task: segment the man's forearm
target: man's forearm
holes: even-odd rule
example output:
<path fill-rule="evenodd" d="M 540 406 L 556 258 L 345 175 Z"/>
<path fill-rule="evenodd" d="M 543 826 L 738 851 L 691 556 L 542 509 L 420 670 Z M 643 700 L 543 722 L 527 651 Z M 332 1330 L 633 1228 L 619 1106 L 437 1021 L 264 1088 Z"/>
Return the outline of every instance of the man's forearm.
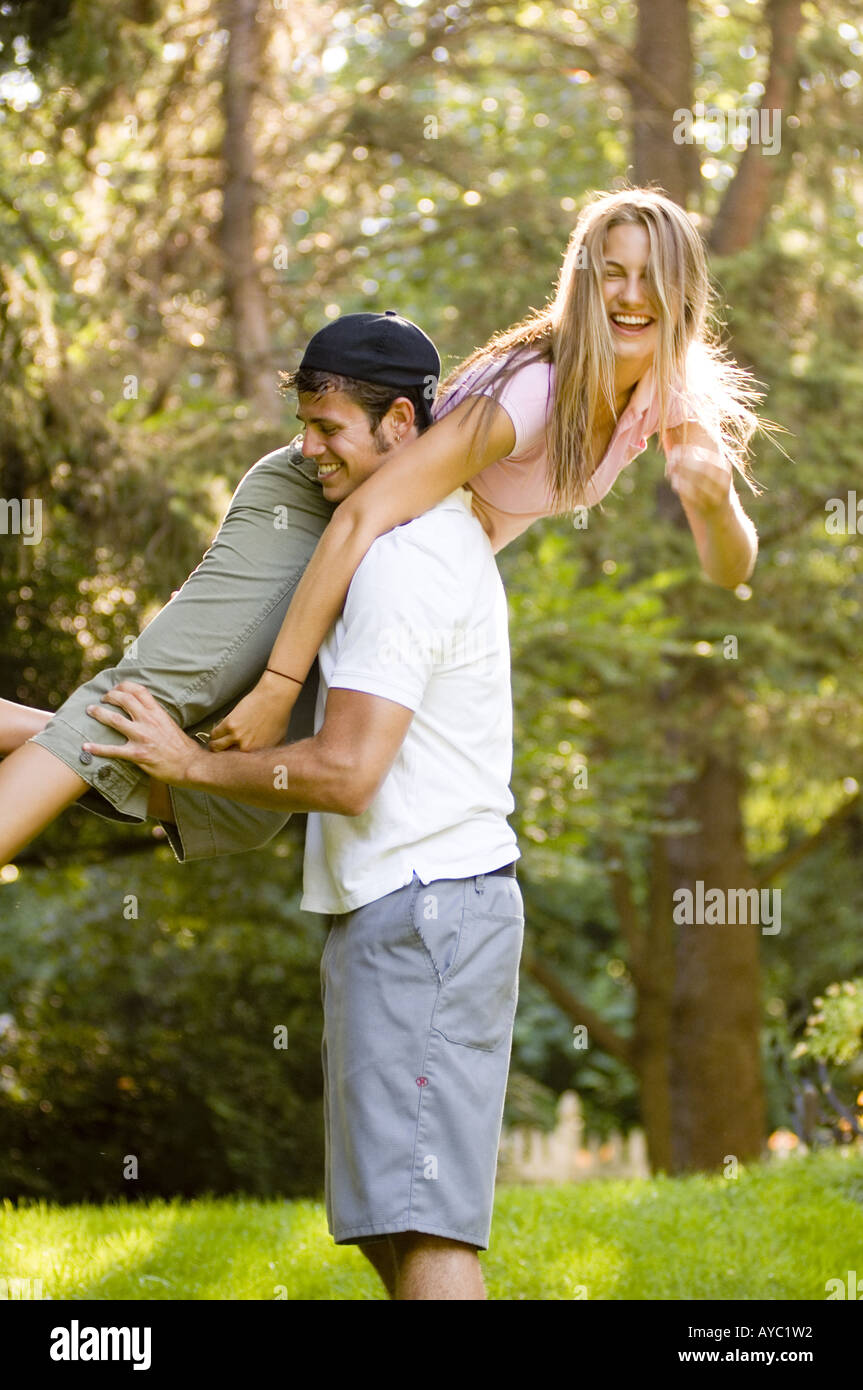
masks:
<path fill-rule="evenodd" d="M 229 751 L 214 754 L 204 748 L 191 760 L 185 776 L 175 785 L 223 796 L 253 806 L 290 813 L 320 811 L 351 815 L 360 812 L 354 770 L 330 752 L 317 736 L 277 748 L 248 752 Z"/>
<path fill-rule="evenodd" d="M 84 742 L 82 750 L 98 756 L 117 757 L 136 764 L 157 783 L 211 794 L 286 815 L 296 812 L 319 811 L 348 816 L 363 814 L 377 794 L 403 742 L 414 713 L 413 705 L 337 686 L 328 693 L 324 723 L 314 737 L 263 750 L 210 752 L 182 730 L 147 689 L 133 682 L 121 682 L 105 695 L 100 705 L 87 706 L 87 713 L 124 736 L 124 745 Z M 160 791 L 151 784 L 151 804 Z"/>

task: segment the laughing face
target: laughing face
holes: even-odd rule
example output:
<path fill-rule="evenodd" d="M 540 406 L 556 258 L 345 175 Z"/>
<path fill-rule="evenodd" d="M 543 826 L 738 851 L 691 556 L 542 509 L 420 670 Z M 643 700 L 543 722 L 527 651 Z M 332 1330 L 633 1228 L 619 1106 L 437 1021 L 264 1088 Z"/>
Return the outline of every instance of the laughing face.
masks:
<path fill-rule="evenodd" d="M 297 417 L 303 426 L 302 453 L 316 463 L 325 498 L 334 503 L 340 503 L 382 464 L 384 455 L 394 447 L 400 434 L 406 443 L 414 434 L 413 429 L 399 420 L 398 406 L 394 407 L 376 431 L 372 431 L 368 417 L 362 407 L 341 391 L 328 391 L 321 396 L 299 393 Z"/>
<path fill-rule="evenodd" d="M 647 269 L 650 245 L 646 227 L 633 224 L 616 224 L 607 233 L 604 250 L 603 298 L 613 337 L 615 357 L 618 363 L 632 369 L 638 368 L 634 375 L 639 375 L 651 364 L 657 344 L 659 311 L 652 299 L 647 282 Z"/>

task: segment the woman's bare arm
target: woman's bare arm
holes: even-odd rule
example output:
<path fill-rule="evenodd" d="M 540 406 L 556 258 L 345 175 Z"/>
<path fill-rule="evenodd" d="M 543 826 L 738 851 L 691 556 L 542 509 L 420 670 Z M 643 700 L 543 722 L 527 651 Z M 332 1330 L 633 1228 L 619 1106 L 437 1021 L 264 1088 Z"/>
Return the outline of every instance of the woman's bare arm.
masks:
<path fill-rule="evenodd" d="M 293 704 L 326 635 L 342 609 L 353 576 L 375 539 L 397 526 L 423 514 L 490 464 L 509 455 L 515 446 L 515 430 L 504 408 L 491 403 L 492 419 L 485 437 L 481 438 L 481 406 L 464 422 L 473 398 L 466 399 L 414 441 L 402 447 L 338 506 L 320 539 L 296 589 L 267 665 L 293 679 L 265 672 L 254 689 L 214 731 L 209 746 L 216 752 L 233 745 L 248 749 L 265 746 L 281 737 Z"/>
<path fill-rule="evenodd" d="M 754 568 L 758 549 L 757 531 L 744 511 L 733 484 L 731 464 L 725 459 L 718 444 L 698 423 L 691 421 L 667 431 L 664 442 L 669 465 L 669 481 L 679 497 L 689 524 L 704 573 L 716 584 L 732 589 L 749 578 Z"/>

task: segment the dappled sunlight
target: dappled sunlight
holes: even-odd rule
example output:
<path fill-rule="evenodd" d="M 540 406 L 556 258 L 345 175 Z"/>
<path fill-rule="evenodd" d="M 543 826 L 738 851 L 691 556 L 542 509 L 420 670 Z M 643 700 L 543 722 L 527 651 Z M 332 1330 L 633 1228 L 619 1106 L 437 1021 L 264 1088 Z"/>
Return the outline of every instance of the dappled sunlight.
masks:
<path fill-rule="evenodd" d="M 6 1203 L 3 1277 L 42 1280 L 44 1296 L 55 1299 L 228 1300 L 240 1299 L 279 1300 L 380 1297 L 376 1277 L 357 1250 L 333 1247 L 322 1204 L 311 1201 L 264 1202 L 223 1200 L 188 1204 L 177 1201 L 60 1208 L 42 1204 L 15 1211 Z"/>
<path fill-rule="evenodd" d="M 490 1250 L 480 1256 L 491 1300 L 555 1300 L 823 1299 L 828 1280 L 858 1266 L 863 1240 L 863 1164 L 824 1152 L 791 1163 L 752 1165 L 733 1180 L 702 1176 L 640 1180 L 602 1180 L 534 1187 L 501 1187 L 497 1195 Z M 7 1278 L 43 1279 L 45 1296 L 57 1299 L 330 1301 L 383 1299 L 383 1288 L 357 1248 L 333 1246 L 322 1202 L 315 1201 L 219 1200 L 110 1204 L 104 1207 L 4 1206 L 0 1226 Z"/>
<path fill-rule="evenodd" d="M 4 1242 L 9 1275 L 43 1280 L 45 1295 L 55 1299 L 113 1297 L 109 1286 L 115 1281 L 125 1285 L 139 1267 L 152 1256 L 176 1219 L 174 1208 L 153 1203 L 145 1208 L 130 1204 L 87 1207 L 53 1208 L 42 1204 L 12 1215 L 7 1208 L 4 1218 L 11 1227 L 14 1223 L 16 1239 Z"/>
<path fill-rule="evenodd" d="M 558 1231 L 550 1221 L 547 1240 L 531 1253 L 526 1252 L 513 1261 L 512 1257 L 498 1263 L 492 1251 L 482 1259 L 489 1293 L 492 1298 L 543 1301 L 622 1298 L 628 1296 L 620 1291 L 622 1284 L 632 1282 L 628 1279 L 633 1257 L 616 1241 L 585 1232 L 571 1234 Z"/>

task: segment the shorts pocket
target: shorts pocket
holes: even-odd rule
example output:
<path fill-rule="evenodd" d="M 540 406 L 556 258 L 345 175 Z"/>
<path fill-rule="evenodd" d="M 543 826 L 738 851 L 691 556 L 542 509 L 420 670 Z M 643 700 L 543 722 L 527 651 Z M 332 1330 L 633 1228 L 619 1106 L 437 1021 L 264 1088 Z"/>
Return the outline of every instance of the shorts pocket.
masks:
<path fill-rule="evenodd" d="M 431 975 L 440 983 L 451 964 L 458 946 L 463 910 L 463 886 L 460 880 L 440 880 L 425 886 L 415 875 L 408 904 L 408 914 L 412 935 L 418 947 L 422 952 Z"/>
<path fill-rule="evenodd" d="M 524 923 L 520 891 L 515 879 L 486 878 L 483 894 L 477 894 L 469 883 L 467 897 L 459 923 L 458 938 L 452 959 L 442 976 L 433 1027 L 452 1043 L 490 1052 L 509 1040 L 518 998 L 519 966 L 522 948 Z"/>

